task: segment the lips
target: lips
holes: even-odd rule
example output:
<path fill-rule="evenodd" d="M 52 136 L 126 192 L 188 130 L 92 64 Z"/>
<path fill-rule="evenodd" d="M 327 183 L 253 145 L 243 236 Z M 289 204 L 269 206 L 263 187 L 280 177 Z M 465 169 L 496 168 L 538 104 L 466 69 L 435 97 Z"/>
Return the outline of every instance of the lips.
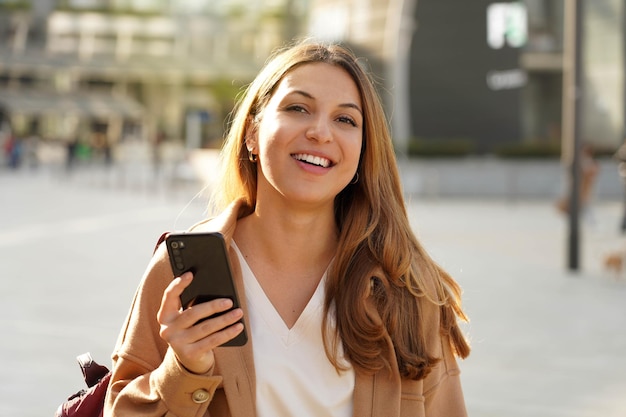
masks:
<path fill-rule="evenodd" d="M 329 159 L 318 156 L 307 154 L 299 153 L 301 154 L 293 154 L 292 157 L 299 161 L 305 162 L 309 164 L 326 168 L 331 167 L 332 163 Z"/>

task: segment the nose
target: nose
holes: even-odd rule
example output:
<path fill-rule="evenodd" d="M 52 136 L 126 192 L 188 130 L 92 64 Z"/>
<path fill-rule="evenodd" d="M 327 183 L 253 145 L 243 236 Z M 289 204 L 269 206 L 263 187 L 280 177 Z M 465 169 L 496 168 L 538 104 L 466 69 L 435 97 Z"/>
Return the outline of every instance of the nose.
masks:
<path fill-rule="evenodd" d="M 306 137 L 310 140 L 314 140 L 318 142 L 328 142 L 332 140 L 332 133 L 330 123 L 326 118 L 320 116 L 312 120 L 311 125 L 307 128 Z"/>

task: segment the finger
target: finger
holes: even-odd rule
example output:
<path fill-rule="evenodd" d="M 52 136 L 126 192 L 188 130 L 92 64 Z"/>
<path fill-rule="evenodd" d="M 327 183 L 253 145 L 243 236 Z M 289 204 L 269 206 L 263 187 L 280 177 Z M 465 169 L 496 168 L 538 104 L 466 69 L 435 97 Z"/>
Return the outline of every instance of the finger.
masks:
<path fill-rule="evenodd" d="M 233 339 L 243 331 L 244 327 L 243 323 L 236 323 L 230 326 L 219 332 L 213 334 L 213 339 L 210 344 L 218 347 L 228 342 Z"/>
<path fill-rule="evenodd" d="M 243 316 L 243 311 L 239 308 L 203 321 L 196 324 L 188 335 L 188 342 L 195 343 L 210 337 L 214 337 L 220 333 L 236 324 Z M 235 337 L 240 331 L 240 330 L 235 333 Z M 220 343 L 212 347 L 217 346 L 222 343 Z"/>
<path fill-rule="evenodd" d="M 201 363 L 214 348 L 219 346 L 237 336 L 243 329 L 243 325 L 237 322 L 243 317 L 243 311 L 239 308 L 227 312 L 221 315 L 198 323 L 191 327 L 186 327 L 181 323 L 182 317 L 177 320 L 171 327 L 166 326 L 162 326 L 161 333 L 162 338 L 172 347 L 181 361 L 188 368 L 192 367 L 197 368 L 192 363 Z"/>
<path fill-rule="evenodd" d="M 160 323 L 167 323 L 177 318 L 180 312 L 181 307 L 180 296 L 184 290 L 192 282 L 193 276 L 190 272 L 187 272 L 173 280 L 168 286 L 164 292 L 162 299 L 160 308 L 157 314 L 157 318 Z"/>
<path fill-rule="evenodd" d="M 213 350 L 218 347 L 226 343 L 234 338 L 243 331 L 244 327 L 242 323 L 236 323 L 216 333 L 213 333 L 194 343 L 175 346 L 172 346 L 182 364 L 189 370 L 196 373 L 204 373 L 213 366 L 214 361 Z"/>
<path fill-rule="evenodd" d="M 186 323 L 191 327 L 196 323 L 209 317 L 217 315 L 225 312 L 232 308 L 233 304 L 232 300 L 225 298 L 219 298 L 213 300 L 195 304 L 185 309 L 183 316 L 180 320 Z"/>
<path fill-rule="evenodd" d="M 216 332 L 212 333 L 198 341 L 195 344 L 200 350 L 213 349 L 233 339 L 243 331 L 244 327 L 243 323 L 235 321 L 234 323 Z"/>

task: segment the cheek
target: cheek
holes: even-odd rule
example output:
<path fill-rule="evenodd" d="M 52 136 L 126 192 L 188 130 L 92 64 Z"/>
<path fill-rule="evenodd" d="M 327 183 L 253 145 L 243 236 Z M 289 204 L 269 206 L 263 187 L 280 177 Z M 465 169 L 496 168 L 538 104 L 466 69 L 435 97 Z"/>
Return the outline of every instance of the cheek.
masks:
<path fill-rule="evenodd" d="M 265 160 L 268 159 L 274 159 L 277 153 L 277 149 L 280 149 L 280 145 L 278 140 L 276 140 L 276 136 L 273 135 L 269 136 L 264 136 L 263 140 L 259 140 L 259 153 L 261 158 Z"/>
<path fill-rule="evenodd" d="M 264 153 L 266 153 L 276 146 L 280 145 L 281 138 L 285 137 L 285 127 L 277 123 L 273 123 L 263 123 L 259 128 L 257 139 L 258 141 L 259 150 Z"/>
<path fill-rule="evenodd" d="M 362 150 L 363 142 L 362 140 L 356 140 L 350 144 L 349 154 L 350 156 L 350 160 L 354 165 L 355 169 L 355 171 L 358 166 L 360 159 Z"/>

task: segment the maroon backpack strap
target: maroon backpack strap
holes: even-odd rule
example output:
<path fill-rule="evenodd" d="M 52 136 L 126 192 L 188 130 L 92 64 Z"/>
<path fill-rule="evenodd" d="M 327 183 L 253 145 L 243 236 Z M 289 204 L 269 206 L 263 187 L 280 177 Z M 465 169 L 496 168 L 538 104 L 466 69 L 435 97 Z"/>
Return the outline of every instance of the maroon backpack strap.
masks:
<path fill-rule="evenodd" d="M 95 385 L 85 390 L 80 391 L 59 406 L 54 416 L 57 417 L 102 417 L 106 395 L 111 376 L 110 371 Z"/>
<path fill-rule="evenodd" d="M 56 417 L 103 417 L 104 402 L 111 376 L 111 372 L 105 366 L 101 365 L 94 361 L 89 353 L 85 353 L 77 357 L 78 361 L 88 388 L 79 391 L 70 397 L 58 407 L 54 415 Z"/>
<path fill-rule="evenodd" d="M 88 351 L 86 353 L 79 355 L 77 358 L 84 377 L 84 379 L 88 387 L 91 387 L 95 385 L 109 372 L 108 368 L 95 362 Z"/>
<path fill-rule="evenodd" d="M 171 232 L 163 232 L 159 238 L 155 246 L 154 251 L 156 251 L 160 244 L 167 238 L 170 233 Z"/>

